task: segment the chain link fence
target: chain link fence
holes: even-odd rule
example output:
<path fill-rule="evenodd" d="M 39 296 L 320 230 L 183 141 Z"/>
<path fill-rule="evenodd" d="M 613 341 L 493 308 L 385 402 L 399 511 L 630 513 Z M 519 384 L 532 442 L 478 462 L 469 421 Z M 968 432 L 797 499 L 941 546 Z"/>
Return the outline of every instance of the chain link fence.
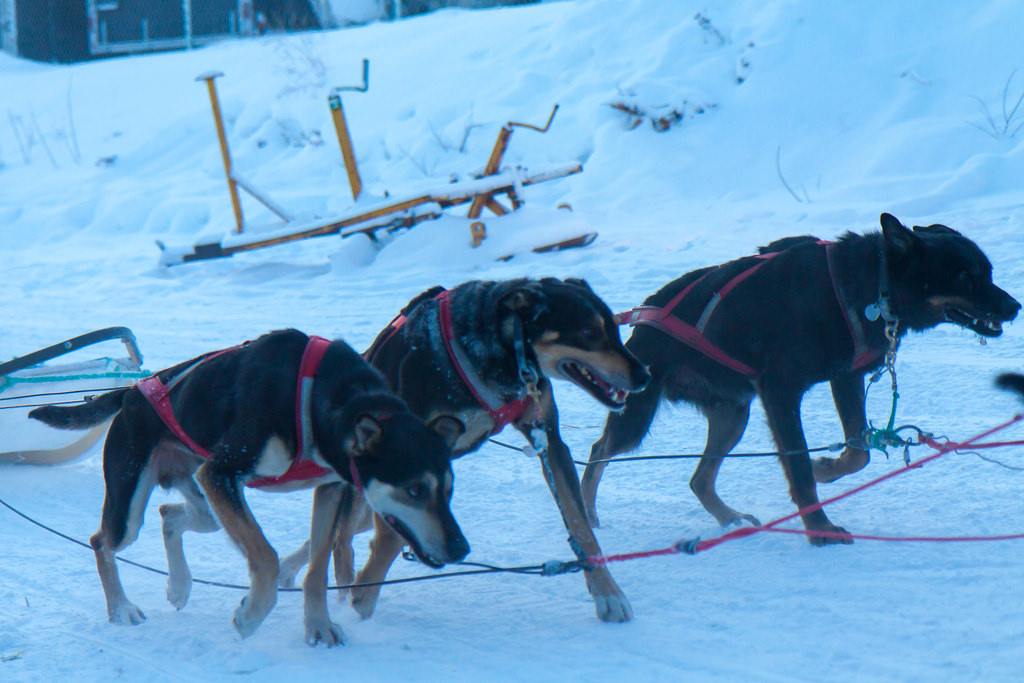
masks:
<path fill-rule="evenodd" d="M 76 62 L 99 56 L 196 47 L 229 36 L 261 35 L 268 32 L 312 30 L 358 24 L 379 20 L 393 20 L 450 7 L 477 8 L 529 4 L 541 0 L 0 0 L 0 50 L 22 57 L 45 62 Z"/>

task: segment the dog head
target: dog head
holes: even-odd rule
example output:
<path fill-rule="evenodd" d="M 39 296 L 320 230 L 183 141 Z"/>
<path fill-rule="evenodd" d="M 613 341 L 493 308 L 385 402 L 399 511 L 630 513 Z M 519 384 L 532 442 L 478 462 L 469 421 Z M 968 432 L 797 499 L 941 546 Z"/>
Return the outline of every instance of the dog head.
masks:
<path fill-rule="evenodd" d="M 617 410 L 624 406 L 628 393 L 642 390 L 650 380 L 649 372 L 623 345 L 611 311 L 584 280 L 545 278 L 538 281 L 528 281 L 510 291 L 500 301 L 522 322 L 525 340 L 535 355 L 540 370 L 548 377 L 566 380 L 579 386 L 607 407 Z"/>
<path fill-rule="evenodd" d="M 365 499 L 370 508 L 407 542 L 420 561 L 435 568 L 460 560 L 468 554 L 469 546 L 449 508 L 453 487 L 453 473 L 450 466 L 451 447 L 464 430 L 462 423 L 451 417 L 437 418 L 428 425 L 407 411 L 388 414 L 364 412 L 356 416 L 344 444 L 362 479 Z"/>
<path fill-rule="evenodd" d="M 912 330 L 923 330 L 945 322 L 951 322 L 985 337 L 996 337 L 1002 333 L 1002 324 L 1014 319 L 1021 307 L 1016 300 L 993 283 L 991 263 L 976 244 L 956 231 L 943 225 L 907 228 L 891 215 L 883 212 L 881 222 L 889 277 L 890 299 L 894 314 Z"/>

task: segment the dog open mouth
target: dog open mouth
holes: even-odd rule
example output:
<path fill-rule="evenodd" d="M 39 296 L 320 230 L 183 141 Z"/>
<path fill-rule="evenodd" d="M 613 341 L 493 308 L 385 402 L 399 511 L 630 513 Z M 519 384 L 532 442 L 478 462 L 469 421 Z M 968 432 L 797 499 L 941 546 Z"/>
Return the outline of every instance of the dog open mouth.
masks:
<path fill-rule="evenodd" d="M 408 527 L 392 515 L 386 514 L 383 518 L 386 523 L 407 542 L 419 561 L 428 566 L 435 569 L 443 567 L 445 563 L 438 561 L 424 551 L 414 535 Z"/>
<path fill-rule="evenodd" d="M 559 369 L 562 374 L 589 393 L 606 406 L 616 409 L 622 409 L 630 391 L 615 386 L 599 377 L 596 372 L 578 361 L 564 360 L 559 365 Z"/>
<path fill-rule="evenodd" d="M 1002 322 L 989 315 L 976 317 L 963 309 L 948 303 L 944 308 L 944 315 L 946 320 L 960 326 L 968 329 L 984 337 L 999 337 L 1002 333 Z"/>

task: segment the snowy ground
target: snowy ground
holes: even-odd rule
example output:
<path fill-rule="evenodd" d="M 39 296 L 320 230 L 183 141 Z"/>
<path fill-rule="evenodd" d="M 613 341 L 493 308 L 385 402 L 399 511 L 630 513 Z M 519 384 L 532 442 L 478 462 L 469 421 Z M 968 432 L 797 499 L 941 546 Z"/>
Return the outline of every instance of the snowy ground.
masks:
<path fill-rule="evenodd" d="M 409 298 L 431 285 L 529 275 L 585 276 L 615 310 L 625 309 L 686 270 L 745 254 L 780 235 L 874 230 L 881 210 L 912 224 L 947 223 L 976 240 L 994 261 L 996 282 L 1020 298 L 1024 291 L 1024 133 L 1013 135 L 1024 111 L 1010 111 L 1024 89 L 1021 3 L 741 1 L 719 9 L 688 0 L 579 0 L 492 11 L 452 11 L 338 32 L 224 43 L 201 50 L 54 68 L 0 56 L 0 90 L 9 125 L 0 125 L 0 308 L 4 313 L 0 358 L 9 358 L 109 324 L 133 328 L 151 370 L 285 326 L 345 339 L 361 349 Z M 1020 680 L 1024 543 L 941 545 L 871 543 L 814 550 L 799 537 L 763 534 L 697 555 L 630 562 L 612 568 L 637 613 L 630 625 L 598 623 L 580 577 L 491 576 L 387 587 L 373 619 L 363 622 L 343 603 L 332 607 L 349 640 L 337 651 L 303 645 L 300 597 L 287 593 L 253 637 L 241 641 L 229 623 L 238 592 L 199 586 L 181 613 L 166 602 L 161 577 L 123 566 L 125 588 L 150 619 L 134 629 L 109 626 L 91 554 L 0 509 L 0 680 L 304 680 L 329 676 L 469 680 L 606 678 L 764 680 Z M 205 89 L 192 78 L 215 68 L 236 165 L 254 184 L 295 212 L 328 216 L 353 208 L 325 100 L 331 86 L 358 84 L 362 57 L 371 60 L 370 91 L 343 95 L 364 182 L 378 196 L 481 170 L 500 125 L 510 119 L 542 124 L 555 102 L 562 106 L 548 134 L 516 130 L 506 159 L 532 167 L 579 160 L 583 174 L 524 190 L 530 210 L 516 227 L 491 220 L 489 230 L 537 230 L 563 201 L 601 236 L 586 249 L 493 262 L 471 249 L 461 217 L 419 226 L 376 254 L 365 241 L 327 238 L 172 269 L 158 268 L 155 239 L 178 245 L 225 232 L 233 224 Z M 967 456 L 951 456 L 838 504 L 829 517 L 854 532 L 905 535 L 999 534 L 1024 531 L 1020 473 Z M 901 419 L 962 439 L 1013 415 L 1015 402 L 990 388 L 995 372 L 1024 366 L 1020 325 L 983 348 L 972 335 L 947 326 L 906 340 L 900 354 Z M 570 557 L 563 529 L 536 463 L 493 445 L 457 462 L 454 509 L 479 561 L 520 565 Z M 720 533 L 686 487 L 692 463 L 612 464 L 600 489 L 601 543 L 607 553 L 662 547 L 682 537 Z M 79 540 L 96 530 L 103 493 L 99 449 L 60 467 L 0 466 L 0 498 Z M 726 462 L 718 489 L 731 505 L 767 521 L 793 511 L 779 465 L 768 460 Z M 249 499 L 275 547 L 290 552 L 307 534 L 309 494 L 252 494 Z M 244 562 L 223 534 L 187 538 L 188 553 L 198 578 L 245 583 Z M 565 434 L 576 457 L 585 457 L 603 422 L 603 411 L 580 391 L 557 387 Z M 665 408 L 643 450 L 649 454 L 701 449 L 705 424 L 692 410 Z M 811 445 L 835 442 L 840 432 L 827 390 L 817 387 L 805 400 L 804 421 Z M 140 539 L 123 556 L 161 568 L 164 559 L 155 506 L 171 497 L 157 491 Z M 615 102 L 661 117 L 676 109 L 685 119 L 666 133 L 631 123 Z M 901 461 L 877 456 L 865 471 L 819 490 L 826 497 L 893 470 Z M 771 448 L 762 414 L 756 413 L 739 451 Z M 871 395 L 868 415 L 883 421 L 889 407 L 882 388 Z M 246 199 L 246 216 L 256 226 L 273 218 Z M 391 576 L 415 576 L 425 569 L 400 561 Z M 1019 452 L 991 454 L 1019 466 Z"/>

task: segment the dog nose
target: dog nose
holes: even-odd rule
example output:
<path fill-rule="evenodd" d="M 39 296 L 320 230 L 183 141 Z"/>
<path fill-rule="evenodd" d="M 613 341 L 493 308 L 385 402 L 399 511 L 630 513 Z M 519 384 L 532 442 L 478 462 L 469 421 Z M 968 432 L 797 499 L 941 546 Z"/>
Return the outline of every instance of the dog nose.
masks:
<path fill-rule="evenodd" d="M 448 545 L 447 551 L 450 559 L 449 562 L 458 562 L 467 556 L 470 551 L 470 546 L 464 536 L 459 534 L 454 537 L 450 538 Z"/>
<path fill-rule="evenodd" d="M 1011 320 L 1015 319 L 1021 308 L 1021 304 L 1016 299 L 1004 292 L 1005 299 L 1004 304 L 1005 320 Z"/>

